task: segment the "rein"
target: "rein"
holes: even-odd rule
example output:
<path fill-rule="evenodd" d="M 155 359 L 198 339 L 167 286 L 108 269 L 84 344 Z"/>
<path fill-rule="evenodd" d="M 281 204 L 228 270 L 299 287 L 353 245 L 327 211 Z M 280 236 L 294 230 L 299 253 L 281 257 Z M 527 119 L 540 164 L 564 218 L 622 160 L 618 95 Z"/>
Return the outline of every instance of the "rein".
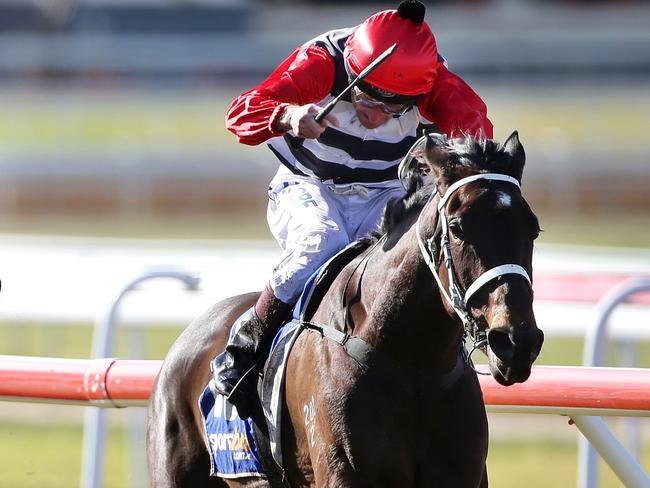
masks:
<path fill-rule="evenodd" d="M 457 281 L 451 251 L 446 211 L 446 203 L 454 192 L 463 186 L 475 181 L 482 180 L 503 181 L 513 185 L 520 189 L 520 183 L 514 178 L 506 175 L 493 173 L 484 173 L 470 176 L 459 180 L 452 184 L 444 195 L 439 194 L 438 189 L 434 189 L 428 200 L 427 205 L 438 195 L 440 196 L 437 206 L 439 219 L 436 229 L 431 237 L 424 242 L 420 229 L 423 210 L 416 221 L 416 234 L 421 254 L 434 277 L 442 294 L 461 320 L 463 324 L 465 338 L 470 337 L 473 343 L 473 347 L 467 357 L 468 362 L 474 350 L 484 348 L 487 344 L 487 335 L 485 330 L 480 328 L 468 310 L 468 303 L 472 296 L 488 283 L 501 276 L 509 274 L 519 274 L 532 286 L 530 277 L 527 272 L 522 266 L 515 264 L 504 264 L 490 269 L 481 274 L 463 293 Z M 438 271 L 441 265 L 442 258 L 447 271 L 449 286 L 445 289 Z M 440 236 L 442 255 L 440 257 L 435 241 Z"/>

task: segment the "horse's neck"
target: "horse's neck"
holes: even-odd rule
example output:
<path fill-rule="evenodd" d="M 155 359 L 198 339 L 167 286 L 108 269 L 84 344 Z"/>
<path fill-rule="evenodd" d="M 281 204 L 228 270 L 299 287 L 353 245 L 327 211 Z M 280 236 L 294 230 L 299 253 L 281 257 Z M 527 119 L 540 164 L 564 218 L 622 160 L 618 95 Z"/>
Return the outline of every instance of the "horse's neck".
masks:
<path fill-rule="evenodd" d="M 338 296 L 345 295 L 345 301 L 348 308 L 348 324 L 342 324 L 345 313 L 333 306 L 325 314 L 331 319 L 338 316 L 339 325 L 354 329 L 350 331 L 394 357 L 417 363 L 430 362 L 429 367 L 455 360 L 460 340 L 458 324 L 445 310 L 436 284 L 418 249 L 414 225 L 392 248 L 385 250 L 378 248 L 360 257 L 343 270 L 334 287 Z"/>

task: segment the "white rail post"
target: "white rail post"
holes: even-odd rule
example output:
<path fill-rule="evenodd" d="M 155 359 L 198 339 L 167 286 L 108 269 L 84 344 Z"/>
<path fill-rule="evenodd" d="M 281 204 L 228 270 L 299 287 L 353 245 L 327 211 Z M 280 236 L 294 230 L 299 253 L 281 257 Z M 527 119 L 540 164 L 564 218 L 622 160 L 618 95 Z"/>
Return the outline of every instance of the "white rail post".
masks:
<path fill-rule="evenodd" d="M 583 354 L 583 366 L 603 366 L 605 361 L 605 348 L 609 318 L 616 307 L 632 295 L 650 289 L 650 278 L 634 278 L 624 282 L 608 291 L 596 305 L 596 322 L 587 330 Z M 587 439 L 583 437 L 579 438 L 578 466 L 578 488 L 597 488 L 599 484 L 598 468 L 596 452 Z"/>
<path fill-rule="evenodd" d="M 174 279 L 182 281 L 191 290 L 197 290 L 200 279 L 196 276 L 182 271 L 156 271 L 146 272 L 127 283 L 121 290 L 103 315 L 101 315 L 95 325 L 93 336 L 91 357 L 96 358 L 108 357 L 112 355 L 114 343 L 114 333 L 116 327 L 119 307 L 125 296 L 143 282 L 154 279 Z M 106 422 L 106 412 L 100 407 L 87 407 L 85 411 L 80 488 L 100 488 L 103 475 Z"/>
<path fill-rule="evenodd" d="M 575 424 L 580 430 L 584 436 L 596 449 L 624 484 L 626 488 L 650 488 L 650 480 L 643 470 L 626 449 L 609 430 L 606 423 L 601 417 L 595 416 L 574 416 L 572 418 Z"/>

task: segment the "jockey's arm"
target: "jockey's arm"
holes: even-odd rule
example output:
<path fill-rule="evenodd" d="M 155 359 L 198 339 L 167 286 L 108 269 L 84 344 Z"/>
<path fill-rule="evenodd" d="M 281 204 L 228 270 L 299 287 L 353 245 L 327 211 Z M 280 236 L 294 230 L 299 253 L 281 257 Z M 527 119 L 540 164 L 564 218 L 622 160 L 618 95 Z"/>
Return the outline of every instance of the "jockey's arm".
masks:
<path fill-rule="evenodd" d="M 467 133 L 473 136 L 493 137 L 493 126 L 487 115 L 487 107 L 481 98 L 473 91 L 471 87 L 458 76 L 447 69 L 444 65 L 440 64 L 434 85 L 431 91 L 424 96 L 418 103 L 418 108 L 423 117 L 432 122 L 443 130 L 448 137 L 457 137 Z"/>
<path fill-rule="evenodd" d="M 321 100 L 329 94 L 333 86 L 335 73 L 334 61 L 325 49 L 315 46 L 300 47 L 280 64 L 261 84 L 237 97 L 232 103 L 226 114 L 225 120 L 227 129 L 235 134 L 239 142 L 250 145 L 257 145 L 273 137 L 280 135 L 294 127 L 294 123 L 299 124 L 299 118 L 293 112 L 313 102 Z M 304 109 L 313 123 L 319 125 L 313 120 L 313 116 L 314 110 Z M 309 123 L 308 117 L 304 114 L 300 114 L 301 117 Z"/>

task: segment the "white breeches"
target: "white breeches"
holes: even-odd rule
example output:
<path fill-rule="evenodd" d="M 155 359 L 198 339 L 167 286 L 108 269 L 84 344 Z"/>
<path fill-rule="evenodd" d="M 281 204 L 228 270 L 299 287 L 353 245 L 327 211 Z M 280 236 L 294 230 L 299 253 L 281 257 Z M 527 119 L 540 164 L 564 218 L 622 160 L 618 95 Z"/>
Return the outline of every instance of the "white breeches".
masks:
<path fill-rule="evenodd" d="M 270 230 L 282 248 L 282 256 L 273 271 L 270 283 L 276 297 L 286 303 L 292 304 L 296 302 L 307 280 L 321 265 L 351 242 L 376 229 L 380 222 L 387 202 L 391 199 L 404 197 L 404 190 L 398 186 L 386 188 L 371 188 L 358 184 L 336 185 L 325 183 L 306 177 L 295 175 L 282 166 L 269 185 L 269 199 L 267 218 Z"/>

